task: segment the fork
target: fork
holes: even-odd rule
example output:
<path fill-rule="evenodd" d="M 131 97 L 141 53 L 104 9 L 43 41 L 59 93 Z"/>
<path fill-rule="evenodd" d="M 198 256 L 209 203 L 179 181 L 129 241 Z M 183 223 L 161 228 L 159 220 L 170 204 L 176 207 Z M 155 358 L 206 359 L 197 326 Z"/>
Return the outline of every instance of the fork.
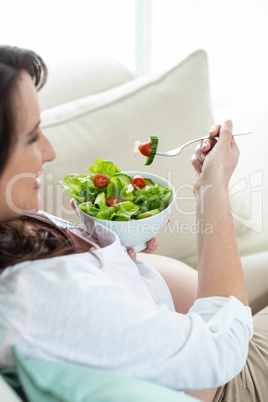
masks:
<path fill-rule="evenodd" d="M 156 155 L 163 156 L 174 156 L 179 155 L 184 148 L 189 145 L 195 142 L 206 139 L 211 139 L 216 138 L 219 136 L 213 137 L 212 137 L 208 135 L 207 136 L 201 137 L 190 141 L 175 149 L 165 152 L 156 152 Z M 245 135 L 252 134 L 252 130 L 251 132 L 233 134 L 233 136 L 240 136 Z"/>

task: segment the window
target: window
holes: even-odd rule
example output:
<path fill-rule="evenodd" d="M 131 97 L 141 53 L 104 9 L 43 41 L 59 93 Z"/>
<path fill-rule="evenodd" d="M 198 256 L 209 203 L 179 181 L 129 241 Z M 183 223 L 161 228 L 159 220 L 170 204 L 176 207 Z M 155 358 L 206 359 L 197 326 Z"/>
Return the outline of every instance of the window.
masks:
<path fill-rule="evenodd" d="M 135 31 L 136 27 L 135 20 L 136 0 L 77 0 L 48 0 L 44 1 L 38 0 L 7 0 L 1 7 L 1 16 L 0 33 L 1 43 L 29 48 L 36 51 L 43 57 L 47 64 L 55 63 L 63 59 L 67 60 L 74 57 L 80 57 L 83 53 L 91 57 L 110 57 L 123 63 L 131 70 L 135 72 Z"/>

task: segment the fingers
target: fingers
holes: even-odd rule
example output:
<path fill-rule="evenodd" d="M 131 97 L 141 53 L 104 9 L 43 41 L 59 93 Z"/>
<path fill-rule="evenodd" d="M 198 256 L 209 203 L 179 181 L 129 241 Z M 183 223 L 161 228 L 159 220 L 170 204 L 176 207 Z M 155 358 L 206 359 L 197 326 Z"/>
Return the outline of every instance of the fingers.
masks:
<path fill-rule="evenodd" d="M 212 126 L 209 132 L 210 137 L 213 137 L 218 136 L 221 128 L 221 125 L 217 124 L 219 125 L 216 125 Z"/>
<path fill-rule="evenodd" d="M 211 151 L 217 142 L 217 140 L 213 138 L 211 139 L 207 139 L 197 145 L 195 149 L 195 157 L 198 159 L 199 163 L 203 164 L 205 159 L 208 152 Z M 193 159 L 192 162 L 193 164 Z"/>
<path fill-rule="evenodd" d="M 209 152 L 211 150 L 212 146 L 212 140 L 208 139 L 204 140 L 201 140 L 203 141 L 199 144 L 198 144 L 201 151 L 205 153 Z"/>
<path fill-rule="evenodd" d="M 236 143 L 235 139 L 232 134 L 233 130 L 233 124 L 231 120 L 226 120 L 220 131 L 220 135 L 219 140 L 221 145 L 228 148 L 228 149 L 231 148 L 233 153 L 238 157 L 236 158 L 238 158 L 240 154 L 239 149 Z"/>
<path fill-rule="evenodd" d="M 70 201 L 70 204 L 72 208 L 76 214 L 78 216 L 79 216 L 77 212 L 74 204 L 74 200 L 72 198 Z"/>
<path fill-rule="evenodd" d="M 196 156 L 201 164 L 202 163 L 203 163 L 205 159 L 206 153 L 208 153 L 215 145 L 217 141 L 213 139 L 204 139 L 196 146 L 195 151 Z M 209 132 L 209 136 L 212 137 L 214 137 L 219 136 L 220 128 L 221 130 L 221 125 L 214 125 L 216 126 L 212 126 Z"/>
<path fill-rule="evenodd" d="M 201 173 L 202 169 L 202 167 L 203 163 L 199 161 L 199 160 L 196 155 L 197 154 L 193 154 L 191 158 L 191 162 L 195 170 Z"/>
<path fill-rule="evenodd" d="M 217 142 L 216 137 L 215 139 L 211 138 L 213 139 L 207 139 L 203 140 L 196 146 L 195 150 L 195 154 L 191 157 L 191 162 L 194 168 L 197 172 L 201 172 L 202 170 L 202 166 L 205 160 L 207 153 L 214 147 Z M 209 132 L 209 137 L 214 137 L 219 136 L 220 128 L 221 130 L 221 125 L 214 125 L 216 126 L 212 126 Z"/>
<path fill-rule="evenodd" d="M 205 153 L 203 150 L 202 144 L 200 142 L 195 148 L 195 156 L 201 164 L 204 162 L 206 154 Z"/>
<path fill-rule="evenodd" d="M 233 140 L 232 133 L 233 124 L 231 120 L 226 120 L 222 127 L 221 126 L 219 140 L 221 143 L 225 143 L 227 145 L 231 144 L 232 140 Z"/>
<path fill-rule="evenodd" d="M 157 242 L 155 238 L 152 239 L 147 242 L 147 248 L 141 252 L 146 253 L 150 254 L 155 252 L 158 246 Z"/>
<path fill-rule="evenodd" d="M 147 248 L 141 251 L 144 253 L 146 253 L 150 254 L 155 252 L 158 246 L 155 237 L 147 242 Z M 133 248 L 131 248 L 127 250 L 127 252 L 130 258 L 135 262 L 137 257 L 137 256 Z"/>
<path fill-rule="evenodd" d="M 134 262 L 136 261 L 136 257 L 137 257 L 135 252 L 133 248 L 131 248 L 127 250 L 127 252 L 129 256 Z"/>
<path fill-rule="evenodd" d="M 216 140 L 206 139 L 201 141 L 200 148 L 202 152 L 206 153 L 210 151 L 216 143 Z M 220 128 L 221 130 L 221 125 L 216 125 L 212 126 L 209 132 L 209 136 L 212 137 L 214 137 L 219 136 Z"/>

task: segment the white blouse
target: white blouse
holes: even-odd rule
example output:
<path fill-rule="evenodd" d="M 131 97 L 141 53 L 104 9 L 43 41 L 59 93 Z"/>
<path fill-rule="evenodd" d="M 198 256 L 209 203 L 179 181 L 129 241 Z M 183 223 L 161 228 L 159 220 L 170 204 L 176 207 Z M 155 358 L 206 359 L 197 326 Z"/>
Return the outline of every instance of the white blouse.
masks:
<path fill-rule="evenodd" d="M 108 370 L 114 373 L 152 381 L 180 391 L 203 389 L 223 385 L 239 373 L 246 361 L 249 340 L 253 333 L 251 310 L 234 297 L 213 297 L 198 299 L 186 315 L 175 312 L 173 301 L 167 285 L 160 274 L 148 264 L 138 260 L 134 263 L 131 259 L 115 234 L 102 226 L 98 234 L 100 244 L 105 247 L 89 252 L 20 263 L 4 270 L 0 276 L 0 367 L 15 365 L 11 347 L 15 344 L 23 355 L 30 358 L 69 362 Z"/>

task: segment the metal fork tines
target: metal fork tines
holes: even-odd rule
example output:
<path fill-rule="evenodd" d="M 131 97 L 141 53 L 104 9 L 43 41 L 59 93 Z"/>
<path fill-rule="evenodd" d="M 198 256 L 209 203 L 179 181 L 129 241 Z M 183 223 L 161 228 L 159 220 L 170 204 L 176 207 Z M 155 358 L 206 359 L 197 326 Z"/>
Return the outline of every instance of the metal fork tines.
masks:
<path fill-rule="evenodd" d="M 177 148 L 166 152 L 156 152 L 156 155 L 163 156 L 174 156 L 179 155 L 184 148 L 189 145 L 195 142 L 197 142 L 205 139 L 209 139 L 218 138 L 216 137 L 212 137 L 208 135 L 203 137 L 197 138 L 188 142 Z M 238 133 L 232 135 L 234 136 L 239 136 L 251 134 L 253 132 L 248 132 L 246 133 Z"/>

